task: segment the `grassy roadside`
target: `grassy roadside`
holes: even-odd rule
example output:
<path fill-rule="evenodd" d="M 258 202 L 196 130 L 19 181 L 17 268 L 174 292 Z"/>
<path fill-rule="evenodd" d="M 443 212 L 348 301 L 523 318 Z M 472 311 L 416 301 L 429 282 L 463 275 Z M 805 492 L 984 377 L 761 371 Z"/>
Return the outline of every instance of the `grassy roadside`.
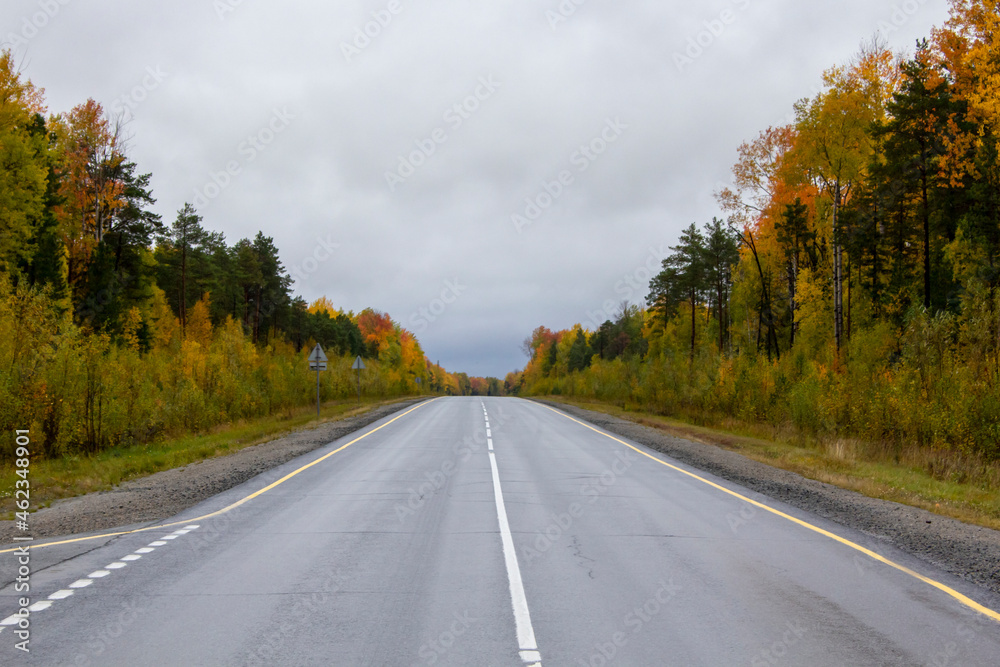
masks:
<path fill-rule="evenodd" d="M 766 428 L 756 428 L 733 422 L 716 429 L 640 411 L 631 411 L 599 401 L 573 399 L 561 396 L 546 396 L 541 398 L 603 413 L 652 427 L 674 436 L 736 451 L 748 458 L 875 498 L 893 501 L 921 508 L 968 523 L 1000 530 L 1000 467 L 976 463 L 976 475 L 966 474 L 970 462 L 955 463 L 953 454 L 907 452 L 881 455 L 857 443 L 844 440 L 806 441 L 794 434 Z M 933 474 L 936 465 L 939 474 Z"/>
<path fill-rule="evenodd" d="M 355 400 L 331 401 L 323 405 L 318 420 L 314 407 L 298 408 L 290 413 L 216 427 L 208 433 L 182 436 L 144 445 L 110 449 L 93 456 L 68 456 L 60 459 L 33 461 L 30 468 L 31 509 L 46 507 L 56 500 L 107 490 L 123 482 L 215 457 L 228 455 L 244 448 L 280 437 L 293 431 L 359 415 L 382 406 L 413 398 L 413 396 L 388 400 L 365 399 L 360 405 Z M 18 479 L 12 466 L 0 467 L 0 520 L 12 520 L 14 509 L 13 490 Z"/>

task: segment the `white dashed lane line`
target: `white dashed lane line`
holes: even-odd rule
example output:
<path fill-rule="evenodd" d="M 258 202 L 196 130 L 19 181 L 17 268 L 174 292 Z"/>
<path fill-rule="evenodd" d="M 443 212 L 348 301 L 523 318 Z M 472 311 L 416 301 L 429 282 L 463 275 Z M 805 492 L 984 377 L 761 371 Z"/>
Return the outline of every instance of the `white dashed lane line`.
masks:
<path fill-rule="evenodd" d="M 138 561 L 143 555 L 152 553 L 159 547 L 169 544 L 168 540 L 172 540 L 201 527 L 197 525 L 189 525 L 164 536 L 144 547 L 138 548 L 132 553 L 124 556 L 119 560 L 106 565 L 104 569 L 93 572 L 85 578 L 76 580 L 65 588 L 52 593 L 46 600 L 36 602 L 26 608 L 29 613 L 44 611 L 53 605 L 55 601 L 64 600 L 74 595 L 75 591 L 91 586 L 96 579 L 102 579 L 110 575 L 114 571 L 127 567 L 130 562 Z M 27 617 L 19 612 L 0 621 L 0 633 L 6 628 L 20 624 Z"/>
<path fill-rule="evenodd" d="M 526 667 L 542 667 L 541 654 L 538 648 L 532 624 L 523 583 L 506 512 L 490 427 L 489 416 L 483 402 L 488 449 L 495 495 L 495 501 L 510 592 L 515 621 L 516 634 L 519 645 L 519 656 Z"/>

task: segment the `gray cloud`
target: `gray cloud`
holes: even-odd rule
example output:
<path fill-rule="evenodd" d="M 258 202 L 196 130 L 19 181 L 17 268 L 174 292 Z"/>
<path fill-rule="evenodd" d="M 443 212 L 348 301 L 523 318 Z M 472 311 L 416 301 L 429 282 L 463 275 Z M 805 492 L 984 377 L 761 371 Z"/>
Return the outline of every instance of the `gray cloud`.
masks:
<path fill-rule="evenodd" d="M 607 300 L 631 294 L 640 302 L 645 290 L 621 289 L 620 282 L 646 263 L 651 247 L 670 245 L 681 228 L 719 214 L 710 194 L 728 175 L 739 143 L 788 115 L 795 100 L 811 94 L 825 68 L 848 59 L 880 27 L 895 48 L 906 49 L 947 17 L 944 0 L 896 2 L 851 0 L 835 5 L 777 0 L 582 2 L 426 3 L 380 0 L 342 3 L 194 0 L 154 3 L 70 0 L 8 0 L 0 10 L 0 40 L 12 36 L 28 77 L 46 88 L 50 111 L 65 111 L 89 97 L 130 109 L 133 157 L 152 176 L 159 212 L 170 221 L 178 208 L 201 192 L 206 223 L 233 241 L 261 230 L 274 237 L 287 266 L 301 266 L 325 241 L 337 246 L 294 286 L 309 301 L 325 294 L 345 309 L 380 308 L 417 333 L 429 357 L 454 370 L 501 376 L 525 363 L 518 344 L 539 324 L 561 329 L 587 320 Z M 574 177 L 537 219 L 519 233 L 510 219 L 566 169 Z M 572 157 L 616 117 L 629 127 L 581 172 Z M 421 325 L 412 316 L 435 302 L 448 279 L 468 287 L 431 322 Z M 385 175 L 422 145 L 434 148 L 403 182 L 390 191 Z M 150 67 L 163 73 L 162 80 L 142 89 Z M 484 96 L 483 79 L 500 83 Z M 276 114 L 285 119 L 279 132 L 272 127 Z"/>

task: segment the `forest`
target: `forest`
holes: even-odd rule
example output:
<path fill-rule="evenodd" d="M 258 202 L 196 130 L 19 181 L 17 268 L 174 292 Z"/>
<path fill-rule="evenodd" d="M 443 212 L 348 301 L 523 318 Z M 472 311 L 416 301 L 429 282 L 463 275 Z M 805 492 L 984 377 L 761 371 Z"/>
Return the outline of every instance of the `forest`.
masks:
<path fill-rule="evenodd" d="M 949 20 L 907 54 L 893 53 L 878 37 L 863 43 L 854 58 L 823 73 L 821 92 L 794 105 L 794 122 L 766 129 L 739 147 L 731 185 L 715 193 L 721 217 L 688 226 L 672 247 L 643 304 L 622 304 L 617 317 L 591 332 L 578 325 L 560 332 L 538 327 L 524 344 L 529 364 L 506 378 L 507 390 L 525 395 L 564 395 L 604 401 L 704 424 L 763 424 L 807 440 L 840 440 L 863 452 L 899 460 L 920 459 L 919 452 L 937 452 L 988 465 L 1000 458 L 1000 16 L 989 1 L 952 0 Z"/>
<path fill-rule="evenodd" d="M 196 433 L 231 422 L 287 413 L 315 401 L 315 374 L 309 372 L 306 358 L 314 343 L 321 343 L 330 358 L 329 371 L 320 374 L 323 400 L 351 397 L 355 391 L 354 358 L 359 355 L 367 360 L 361 388 L 366 397 L 385 398 L 421 394 L 463 394 L 499 392 L 500 382 L 449 372 L 427 359 L 416 337 L 384 313 L 368 308 L 359 313 L 339 311 L 325 296 L 310 304 L 292 292 L 292 281 L 271 238 L 263 233 L 231 243 L 221 232 L 211 230 L 191 204 L 185 204 L 170 222 L 151 211 L 155 201 L 150 179 L 129 156 L 129 138 L 123 121 L 91 99 L 64 113 L 48 115 L 42 90 L 21 74 L 9 50 L 0 53 L 0 332 L 0 429 L 30 429 L 40 456 L 87 455 L 179 434 Z M 13 457 L 13 444 L 0 448 L 0 463 Z"/>

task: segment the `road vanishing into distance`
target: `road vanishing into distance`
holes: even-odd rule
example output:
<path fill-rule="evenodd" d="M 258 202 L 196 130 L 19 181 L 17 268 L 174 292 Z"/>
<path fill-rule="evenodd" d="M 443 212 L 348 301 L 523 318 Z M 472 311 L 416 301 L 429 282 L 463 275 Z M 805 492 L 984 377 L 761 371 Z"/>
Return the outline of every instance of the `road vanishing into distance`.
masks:
<path fill-rule="evenodd" d="M 995 596 L 850 530 L 671 460 L 541 404 L 519 399 L 463 397 L 428 400 L 271 471 L 142 532 L 73 540 L 31 549 L 30 654 L 16 649 L 19 595 L 10 584 L 0 592 L 0 665 L 415 665 L 512 666 L 695 665 L 1000 665 L 1000 625 Z M 6 547 L 0 557 L 3 581 L 11 581 L 18 557 Z"/>

